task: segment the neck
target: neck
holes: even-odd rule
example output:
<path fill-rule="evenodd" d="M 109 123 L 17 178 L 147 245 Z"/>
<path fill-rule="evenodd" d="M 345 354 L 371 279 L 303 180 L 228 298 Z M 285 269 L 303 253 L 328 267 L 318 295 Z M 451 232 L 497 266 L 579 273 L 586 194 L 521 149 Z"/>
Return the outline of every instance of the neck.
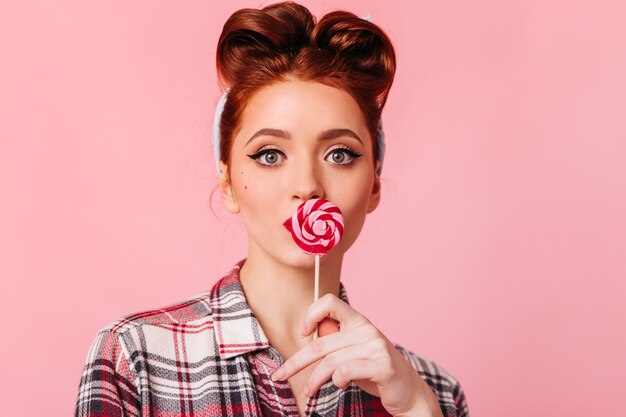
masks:
<path fill-rule="evenodd" d="M 307 340 L 302 338 L 300 331 L 302 320 L 306 311 L 314 300 L 314 256 L 310 255 L 312 261 L 305 266 L 295 266 L 282 263 L 251 243 L 248 256 L 240 271 L 240 281 L 249 306 L 263 329 L 271 344 L 279 350 L 283 357 L 290 356 L 291 351 L 303 345 Z M 339 296 L 339 285 L 342 260 L 342 256 L 327 255 L 321 258 L 320 267 L 319 297 L 329 293 Z"/>

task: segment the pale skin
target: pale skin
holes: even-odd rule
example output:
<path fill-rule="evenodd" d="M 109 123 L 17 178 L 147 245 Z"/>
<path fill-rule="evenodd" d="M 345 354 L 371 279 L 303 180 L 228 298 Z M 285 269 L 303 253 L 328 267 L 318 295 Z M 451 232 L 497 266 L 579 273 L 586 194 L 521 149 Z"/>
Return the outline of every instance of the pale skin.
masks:
<path fill-rule="evenodd" d="M 240 214 L 248 233 L 249 240 L 248 257 L 240 272 L 240 279 L 247 301 L 273 347 L 277 349 L 286 362 L 271 376 L 276 380 L 287 380 L 294 394 L 300 415 L 304 416 L 308 397 L 314 395 L 328 378 L 343 389 L 352 381 L 362 389 L 379 397 L 386 410 L 394 416 L 442 416 L 435 394 L 386 337 L 365 317 L 338 298 L 341 267 L 344 254 L 357 239 L 367 215 L 376 208 L 380 200 L 380 180 L 376 174 L 378 161 L 374 160 L 372 140 L 359 104 L 345 91 L 312 81 L 289 80 L 278 82 L 257 91 L 247 103 L 238 129 L 235 133 L 228 164 L 221 163 L 220 190 L 225 207 L 231 212 Z M 315 197 L 327 198 L 340 208 L 344 216 L 345 232 L 339 244 L 322 257 L 320 279 L 320 299 L 313 304 L 314 257 L 302 252 L 282 224 L 302 202 Z M 320 338 L 313 340 L 312 335 L 318 322 Z M 340 323 L 338 328 L 328 317 Z"/>

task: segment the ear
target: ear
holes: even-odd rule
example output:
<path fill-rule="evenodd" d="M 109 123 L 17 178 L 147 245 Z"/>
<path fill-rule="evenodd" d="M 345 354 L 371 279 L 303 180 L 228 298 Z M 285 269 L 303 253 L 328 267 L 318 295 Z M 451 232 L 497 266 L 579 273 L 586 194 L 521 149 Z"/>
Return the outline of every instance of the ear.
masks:
<path fill-rule="evenodd" d="M 234 192 L 232 186 L 228 170 L 228 166 L 223 162 L 219 160 L 218 164 L 221 171 L 219 182 L 219 187 L 223 202 L 226 209 L 232 213 L 239 213 L 240 209 Z"/>
<path fill-rule="evenodd" d="M 381 185 L 380 178 L 378 172 L 380 165 L 380 161 L 377 160 L 374 172 L 375 177 L 369 202 L 367 212 L 368 214 L 372 212 L 376 209 L 379 204 L 381 195 Z"/>

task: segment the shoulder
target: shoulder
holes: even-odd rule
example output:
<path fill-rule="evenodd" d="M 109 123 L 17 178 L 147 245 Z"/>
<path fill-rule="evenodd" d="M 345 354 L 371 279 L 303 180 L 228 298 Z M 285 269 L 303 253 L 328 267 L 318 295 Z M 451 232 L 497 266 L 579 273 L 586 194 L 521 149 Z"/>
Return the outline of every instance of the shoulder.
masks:
<path fill-rule="evenodd" d="M 130 362 L 139 363 L 155 355 L 161 358 L 176 359 L 179 347 L 184 345 L 190 355 L 201 357 L 202 351 L 208 354 L 214 354 L 214 334 L 213 330 L 214 320 L 211 298 L 216 287 L 222 280 L 218 280 L 211 290 L 202 292 L 170 304 L 125 315 L 111 322 L 99 330 L 92 345 L 109 346 L 117 346 L 117 350 Z"/>
<path fill-rule="evenodd" d="M 445 416 L 453 416 L 460 417 L 469 415 L 465 394 L 459 381 L 447 370 L 433 361 L 417 355 L 411 351 L 395 343 L 396 349 L 406 358 L 430 387 L 436 395 L 438 399 Z"/>
<path fill-rule="evenodd" d="M 207 354 L 214 354 L 213 350 L 207 351 L 206 346 L 214 347 L 214 318 L 224 306 L 232 293 L 233 282 L 237 281 L 239 269 L 245 259 L 238 262 L 230 271 L 215 282 L 210 289 L 170 304 L 125 315 L 101 328 L 98 333 L 95 342 L 106 340 L 108 344 L 114 343 L 120 345 L 120 349 L 129 360 L 141 360 L 141 358 L 155 354 L 168 358 L 177 355 L 180 346 L 184 346 L 195 356 L 200 356 L 201 345 Z"/>
<path fill-rule="evenodd" d="M 209 290 L 202 292 L 173 303 L 156 308 L 125 315 L 102 328 L 99 332 L 110 332 L 118 335 L 122 335 L 134 329 L 156 326 L 163 328 L 188 327 L 198 323 L 204 323 L 212 321 L 215 305 L 221 306 L 229 293 L 233 293 L 231 288 L 238 278 L 238 271 L 244 260 L 237 263 L 230 271 L 215 282 Z"/>
<path fill-rule="evenodd" d="M 114 334 L 121 335 L 133 329 L 148 326 L 169 326 L 182 325 L 212 317 L 212 310 L 210 304 L 211 291 L 205 291 L 170 304 L 155 308 L 136 312 L 131 314 L 127 314 L 108 324 L 99 331 L 104 332 L 109 332 Z"/>
<path fill-rule="evenodd" d="M 174 367 L 180 371 L 195 363 L 201 363 L 216 357 L 218 352 L 213 331 L 213 310 L 211 300 L 217 287 L 224 279 L 219 279 L 212 289 L 164 306 L 125 315 L 100 329 L 91 343 L 82 374 L 76 415 L 90 415 L 92 409 L 100 409 L 104 406 L 114 410 L 120 407 L 130 407 L 129 415 L 136 415 L 140 401 L 144 401 L 152 376 L 164 377 L 164 370 Z M 110 396 L 116 393 L 123 398 L 123 401 Z"/>

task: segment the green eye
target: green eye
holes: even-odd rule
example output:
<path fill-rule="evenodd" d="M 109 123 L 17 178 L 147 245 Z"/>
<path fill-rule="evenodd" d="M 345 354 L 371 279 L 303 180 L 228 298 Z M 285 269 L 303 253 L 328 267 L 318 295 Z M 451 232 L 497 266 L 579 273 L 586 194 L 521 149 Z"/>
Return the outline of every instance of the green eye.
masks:
<path fill-rule="evenodd" d="M 338 163 L 343 163 L 346 158 L 346 156 L 344 152 L 333 152 L 332 155 L 333 162 Z"/>
<path fill-rule="evenodd" d="M 325 159 L 326 160 L 335 164 L 342 165 L 346 165 L 350 164 L 357 158 L 361 156 L 361 154 L 359 154 L 346 147 L 339 147 L 341 148 L 336 148 L 330 151 L 330 152 Z"/>
<path fill-rule="evenodd" d="M 263 155 L 262 155 L 261 159 L 264 159 L 267 164 L 275 164 L 278 160 L 278 156 L 276 152 L 274 151 L 268 151 L 268 152 Z"/>
<path fill-rule="evenodd" d="M 254 160 L 261 165 L 267 167 L 271 167 L 280 164 L 284 160 L 285 156 L 282 152 L 277 149 L 271 148 L 266 148 L 260 150 L 254 154 L 247 156 Z"/>

